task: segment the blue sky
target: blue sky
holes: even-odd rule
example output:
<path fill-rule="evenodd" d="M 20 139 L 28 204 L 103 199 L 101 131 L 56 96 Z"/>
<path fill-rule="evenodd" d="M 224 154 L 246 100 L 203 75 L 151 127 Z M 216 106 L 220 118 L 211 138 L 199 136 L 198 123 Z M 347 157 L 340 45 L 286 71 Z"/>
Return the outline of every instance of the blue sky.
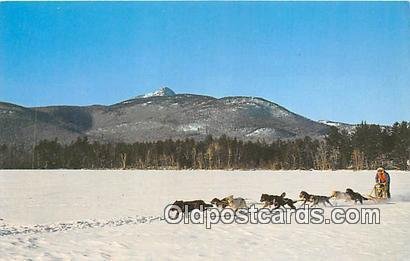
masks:
<path fill-rule="evenodd" d="M 27 106 L 66 104 L 71 105 L 112 104 L 166 85 L 178 93 L 198 93 L 217 97 L 240 95 L 264 97 L 313 120 L 325 119 L 355 123 L 364 120 L 368 122 L 386 124 L 410 119 L 410 8 L 407 2 L 384 3 L 364 2 L 360 3 L 344 2 L 318 3 L 264 2 L 256 3 L 236 2 L 168 3 L 91 2 L 75 3 L 4 3 L 0 4 L 0 100 Z"/>

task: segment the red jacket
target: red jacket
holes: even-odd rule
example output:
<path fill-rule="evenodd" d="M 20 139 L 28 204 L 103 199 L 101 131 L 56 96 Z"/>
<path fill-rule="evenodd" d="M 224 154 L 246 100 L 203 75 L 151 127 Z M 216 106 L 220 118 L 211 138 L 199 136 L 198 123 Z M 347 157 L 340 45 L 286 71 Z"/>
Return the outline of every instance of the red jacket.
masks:
<path fill-rule="evenodd" d="M 390 182 L 390 178 L 389 174 L 385 171 L 384 172 L 378 173 L 376 173 L 375 179 L 376 183 L 388 183 Z"/>

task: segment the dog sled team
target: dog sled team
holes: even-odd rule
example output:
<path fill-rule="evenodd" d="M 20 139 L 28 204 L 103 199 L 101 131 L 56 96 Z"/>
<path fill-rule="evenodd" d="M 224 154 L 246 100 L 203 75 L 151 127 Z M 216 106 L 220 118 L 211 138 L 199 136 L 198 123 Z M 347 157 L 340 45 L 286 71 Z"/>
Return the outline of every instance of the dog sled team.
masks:
<path fill-rule="evenodd" d="M 370 200 L 378 201 L 388 199 L 390 198 L 390 176 L 381 166 L 377 171 L 375 178 L 375 184 L 371 193 L 366 197 L 357 192 L 353 191 L 351 188 L 347 188 L 345 192 L 339 191 L 333 191 L 330 196 L 316 195 L 311 194 L 305 191 L 300 192 L 298 201 L 286 197 L 286 193 L 284 192 L 280 195 L 276 195 L 262 194 L 260 200 L 263 204 L 263 208 L 267 207 L 277 209 L 281 207 L 285 208 L 286 206 L 292 209 L 296 209 L 295 203 L 302 202 L 301 207 L 311 203 L 311 208 L 320 205 L 318 204 L 333 206 L 329 199 L 351 201 L 363 204 L 363 201 Z M 202 200 L 184 201 L 180 200 L 173 203 L 172 205 L 179 208 L 172 209 L 179 214 L 180 210 L 184 211 L 186 208 L 188 212 L 190 212 L 195 209 L 200 209 L 205 210 L 211 207 L 216 207 L 224 209 L 228 207 L 236 211 L 239 209 L 248 208 L 247 204 L 244 198 L 238 197 L 236 198 L 232 195 L 231 195 L 221 199 L 215 198 L 210 201 L 211 205 Z"/>

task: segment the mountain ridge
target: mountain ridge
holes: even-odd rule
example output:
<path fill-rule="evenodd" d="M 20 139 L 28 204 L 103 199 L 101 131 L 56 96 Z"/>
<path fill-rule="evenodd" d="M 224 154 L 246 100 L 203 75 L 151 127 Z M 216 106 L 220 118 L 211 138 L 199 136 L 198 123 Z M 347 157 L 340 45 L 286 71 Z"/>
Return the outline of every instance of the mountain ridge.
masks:
<path fill-rule="evenodd" d="M 61 142 L 68 143 L 81 136 L 87 136 L 92 140 L 104 142 L 134 142 L 192 138 L 198 140 L 204 139 L 208 135 L 218 136 L 225 135 L 243 140 L 264 140 L 268 142 L 278 139 L 291 139 L 309 136 L 313 138 L 322 138 L 327 131 L 329 127 L 292 112 L 279 104 L 260 97 L 232 96 L 217 98 L 210 96 L 194 94 L 177 94 L 169 88 L 165 87 L 151 93 L 139 96 L 110 105 L 68 106 L 59 106 L 25 107 L 9 103 L 0 103 L 0 143 L 12 144 L 31 144 L 43 139 L 57 139 Z"/>

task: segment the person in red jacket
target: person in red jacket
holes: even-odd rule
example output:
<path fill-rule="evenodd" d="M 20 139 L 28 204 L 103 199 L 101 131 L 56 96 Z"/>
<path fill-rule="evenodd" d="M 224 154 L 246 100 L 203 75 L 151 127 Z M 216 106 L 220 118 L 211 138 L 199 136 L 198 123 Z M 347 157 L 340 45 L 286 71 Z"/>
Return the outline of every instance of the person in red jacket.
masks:
<path fill-rule="evenodd" d="M 385 185 L 386 187 L 387 197 L 389 198 L 391 197 L 390 192 L 390 176 L 385 170 L 383 167 L 379 167 L 377 170 L 377 172 L 375 178 L 375 182 L 377 183 L 381 183 Z"/>

